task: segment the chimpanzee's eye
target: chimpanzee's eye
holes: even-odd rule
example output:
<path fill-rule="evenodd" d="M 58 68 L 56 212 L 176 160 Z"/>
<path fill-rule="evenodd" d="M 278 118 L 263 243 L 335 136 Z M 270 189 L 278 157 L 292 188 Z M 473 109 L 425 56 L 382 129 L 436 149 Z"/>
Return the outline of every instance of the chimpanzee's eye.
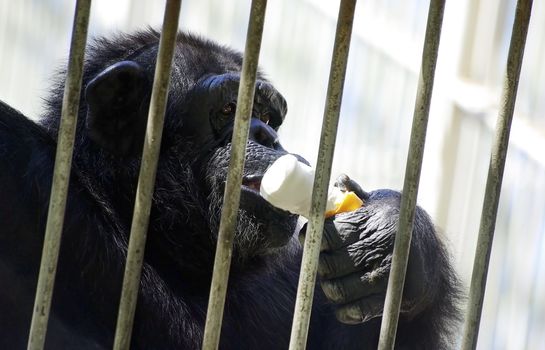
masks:
<path fill-rule="evenodd" d="M 221 111 L 222 114 L 228 116 L 226 115 L 231 115 L 235 113 L 236 109 L 236 104 L 232 102 L 231 102 L 224 105 Z"/>

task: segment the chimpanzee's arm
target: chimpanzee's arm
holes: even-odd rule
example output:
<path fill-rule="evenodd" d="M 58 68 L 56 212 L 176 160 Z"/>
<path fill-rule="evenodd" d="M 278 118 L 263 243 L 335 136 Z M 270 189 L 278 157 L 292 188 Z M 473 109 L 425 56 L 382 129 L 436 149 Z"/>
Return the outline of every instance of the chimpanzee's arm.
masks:
<path fill-rule="evenodd" d="M 4 286 L 0 291 L 0 345 L 15 349 L 25 347 L 29 328 L 42 248 L 53 169 L 56 142 L 39 126 L 8 106 L 0 102 L 0 285 Z M 78 169 L 73 169 L 70 183 L 60 255 L 46 345 L 52 349 L 78 343 L 78 348 L 108 348 L 112 345 L 127 249 L 128 230 L 109 209 L 106 203 L 101 203 L 91 191 L 81 184 Z M 196 348 L 196 339 L 185 339 L 184 334 L 195 333 L 200 324 L 203 305 L 196 303 L 192 304 L 193 309 L 182 302 L 180 290 L 176 296 L 152 267 L 144 262 L 132 344 L 138 348 Z"/>

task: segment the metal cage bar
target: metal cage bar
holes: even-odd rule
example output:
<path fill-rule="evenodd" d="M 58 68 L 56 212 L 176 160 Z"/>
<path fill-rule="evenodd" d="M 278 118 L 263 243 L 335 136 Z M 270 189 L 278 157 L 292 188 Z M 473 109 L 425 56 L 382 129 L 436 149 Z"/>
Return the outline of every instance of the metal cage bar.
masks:
<path fill-rule="evenodd" d="M 56 273 L 68 191 L 73 151 L 82 82 L 84 55 L 87 37 L 91 0 L 78 0 L 76 4 L 68 66 L 62 105 L 61 119 L 58 137 L 53 177 L 43 249 L 28 343 L 28 349 L 36 350 L 43 349 L 47 328 Z"/>
<path fill-rule="evenodd" d="M 308 228 L 305 240 L 293 321 L 289 346 L 289 350 L 305 349 L 306 345 L 312 307 L 316 276 L 324 223 L 324 215 L 326 207 L 326 203 L 339 118 L 352 31 L 356 0 L 342 0 L 340 4 L 327 93 L 322 126 L 320 143 L 317 160 Z"/>
<path fill-rule="evenodd" d="M 213 271 L 203 342 L 203 349 L 213 350 L 218 349 L 231 260 L 233 239 L 236 226 L 242 182 L 242 173 L 244 164 L 255 90 L 255 84 L 267 2 L 266 0 L 252 0 L 240 81 L 231 147 L 228 175 L 226 184 Z"/>
<path fill-rule="evenodd" d="M 487 274 L 492 246 L 504 170 L 509 141 L 510 129 L 514 111 L 519 80 L 533 1 L 529 0 L 519 0 L 517 4 L 509 50 L 502 94 L 494 142 L 492 148 L 481 218 L 470 288 L 467 315 L 464 327 L 462 350 L 468 350 L 476 348 L 486 285 Z"/>
<path fill-rule="evenodd" d="M 428 13 L 427 25 L 423 50 L 420 76 L 415 104 L 412 127 L 400 208 L 398 231 L 395 238 L 391 269 L 387 289 L 378 348 L 382 350 L 393 349 L 395 342 L 398 321 L 410 246 L 421 171 L 430 106 L 432 96 L 435 70 L 437 59 L 445 4 L 445 0 L 431 0 Z"/>
<path fill-rule="evenodd" d="M 178 28 L 181 0 L 167 0 L 164 15 L 162 33 L 161 33 L 149 110 L 136 196 L 124 276 L 115 336 L 114 341 L 114 349 L 118 350 L 129 348 L 139 287 L 147 233 L 161 142 L 167 100 L 170 80 L 170 74 L 174 53 Z"/>

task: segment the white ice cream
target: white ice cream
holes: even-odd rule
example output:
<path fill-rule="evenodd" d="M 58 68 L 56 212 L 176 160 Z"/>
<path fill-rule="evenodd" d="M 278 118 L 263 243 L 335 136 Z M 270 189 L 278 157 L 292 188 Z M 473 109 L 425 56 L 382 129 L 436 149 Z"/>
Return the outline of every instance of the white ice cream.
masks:
<path fill-rule="evenodd" d="M 310 210 L 313 184 L 315 173 L 314 169 L 307 165 L 298 161 L 295 156 L 289 154 L 281 157 L 275 161 L 265 173 L 261 182 L 260 191 L 261 196 L 274 206 L 298 215 L 308 218 Z M 326 211 L 334 209 L 339 197 L 344 195 L 339 189 L 335 187 L 330 190 L 326 207 Z"/>

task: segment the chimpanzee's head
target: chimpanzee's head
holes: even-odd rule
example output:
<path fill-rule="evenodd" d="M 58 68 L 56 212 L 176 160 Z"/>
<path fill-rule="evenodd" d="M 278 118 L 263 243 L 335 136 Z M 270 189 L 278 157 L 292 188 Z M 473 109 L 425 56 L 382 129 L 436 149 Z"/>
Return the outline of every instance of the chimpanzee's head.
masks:
<path fill-rule="evenodd" d="M 179 34 L 174 58 L 149 234 L 149 243 L 181 265 L 204 255 L 212 257 L 219 226 L 224 189 L 226 182 L 242 61 L 241 54 L 211 42 L 191 35 Z M 77 140 L 75 165 L 84 168 L 95 192 L 102 190 L 116 213 L 126 221 L 130 218 L 139 161 L 142 150 L 152 87 L 153 76 L 160 35 L 152 30 L 131 36 L 120 36 L 111 40 L 99 39 L 88 49 L 84 79 L 79 132 L 90 137 Z M 249 139 L 247 147 L 238 223 L 235 238 L 235 261 L 246 263 L 274 256 L 274 252 L 284 251 L 292 239 L 298 217 L 269 205 L 259 194 L 260 181 L 269 165 L 287 152 L 279 145 L 277 131 L 285 118 L 287 107 L 285 98 L 259 73 L 256 85 Z"/>

